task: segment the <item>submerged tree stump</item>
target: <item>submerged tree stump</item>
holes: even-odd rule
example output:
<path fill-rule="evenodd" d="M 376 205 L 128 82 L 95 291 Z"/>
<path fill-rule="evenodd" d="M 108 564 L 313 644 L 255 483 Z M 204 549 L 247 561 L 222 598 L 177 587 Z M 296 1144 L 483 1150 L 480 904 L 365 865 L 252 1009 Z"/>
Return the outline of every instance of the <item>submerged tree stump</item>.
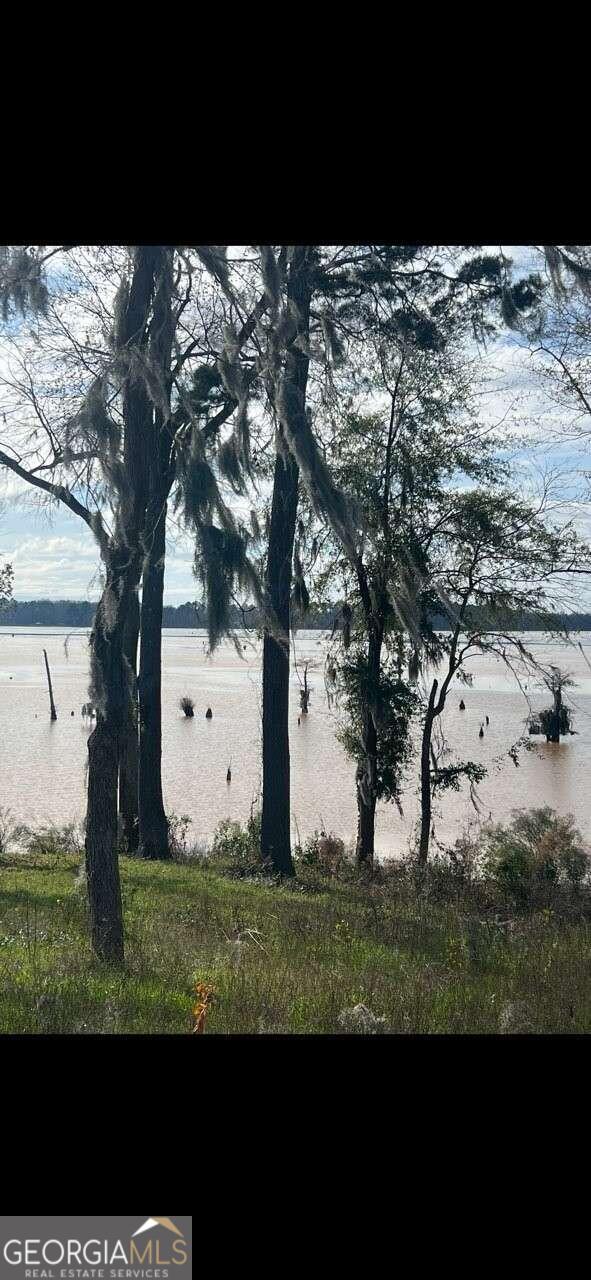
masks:
<path fill-rule="evenodd" d="M 50 715 L 51 721 L 57 721 L 57 713 L 53 697 L 52 684 L 47 654 L 46 649 L 43 650 L 47 675 L 49 693 L 50 703 Z"/>

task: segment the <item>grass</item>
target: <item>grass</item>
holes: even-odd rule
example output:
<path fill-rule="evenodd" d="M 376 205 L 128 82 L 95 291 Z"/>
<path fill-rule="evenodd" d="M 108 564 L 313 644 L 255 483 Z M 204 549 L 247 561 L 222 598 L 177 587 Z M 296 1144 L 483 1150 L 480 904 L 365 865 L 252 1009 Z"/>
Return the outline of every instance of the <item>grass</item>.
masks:
<path fill-rule="evenodd" d="M 418 893 L 408 872 L 399 870 L 366 883 L 328 879 L 316 868 L 302 867 L 295 887 L 231 876 L 222 864 L 151 863 L 121 858 L 126 937 L 125 971 L 111 971 L 93 960 L 88 943 L 84 890 L 76 883 L 79 855 L 30 851 L 21 855 L 3 855 L 0 866 L 0 1033 L 191 1033 L 196 982 L 213 989 L 214 997 L 205 1019 L 204 1033 L 339 1033 L 341 1012 L 362 1003 L 395 1033 L 590 1032 L 591 1026 L 591 910 L 586 896 L 572 898 L 567 912 L 543 908 L 507 919 L 507 905 L 474 888 L 463 889 L 434 873 L 425 891 Z"/>

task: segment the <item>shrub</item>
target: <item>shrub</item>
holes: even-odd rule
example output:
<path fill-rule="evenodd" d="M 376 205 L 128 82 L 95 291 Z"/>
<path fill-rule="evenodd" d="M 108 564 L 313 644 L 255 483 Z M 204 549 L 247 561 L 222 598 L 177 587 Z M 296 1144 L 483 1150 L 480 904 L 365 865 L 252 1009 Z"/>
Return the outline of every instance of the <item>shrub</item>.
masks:
<path fill-rule="evenodd" d="M 524 811 L 517 811 L 508 825 L 496 824 L 483 832 L 484 870 L 498 885 L 518 898 L 525 899 L 539 887 L 549 888 L 563 884 L 580 885 L 586 877 L 589 867 L 589 854 L 571 815 L 563 818 L 548 807 Z"/>
<path fill-rule="evenodd" d="M 315 831 L 312 836 L 308 837 L 305 845 L 298 844 L 294 850 L 294 854 L 298 863 L 302 863 L 303 867 L 320 867 L 321 863 L 320 852 L 320 842 L 322 837 L 319 831 Z"/>
<path fill-rule="evenodd" d="M 315 831 L 313 835 L 308 838 L 303 846 L 299 842 L 294 849 L 295 859 L 305 866 L 319 867 L 329 874 L 336 875 L 342 868 L 347 856 L 344 841 L 332 833 L 328 833 Z"/>
<path fill-rule="evenodd" d="M 36 856 L 57 856 L 61 854 L 74 855 L 80 856 L 84 850 L 84 839 L 79 825 L 72 822 L 61 826 L 53 822 L 35 829 L 24 826 L 18 827 L 17 832 L 19 841 L 29 854 Z"/>
<path fill-rule="evenodd" d="M 229 861 L 234 868 L 247 873 L 253 870 L 262 870 L 260 846 L 261 826 L 261 813 L 255 813 L 250 816 L 243 828 L 239 822 L 229 819 L 223 819 L 215 830 L 212 848 L 212 855 L 225 861 Z"/>
<path fill-rule="evenodd" d="M 169 840 L 169 847 L 172 858 L 179 861 L 186 859 L 188 855 L 187 838 L 188 827 L 192 823 L 192 819 L 187 815 L 179 815 L 174 812 L 168 815 L 167 820 Z"/>
<path fill-rule="evenodd" d="M 14 839 L 17 831 L 11 817 L 11 813 L 10 809 L 0 807 L 0 858 L 8 853 L 10 845 Z"/>
<path fill-rule="evenodd" d="M 458 881 L 464 883 L 471 883 L 477 871 L 481 856 L 481 848 L 469 833 L 464 831 L 452 846 L 448 847 L 434 860 L 436 865 L 439 861 Z"/>
<path fill-rule="evenodd" d="M 296 860 L 305 866 L 320 866 L 320 861 L 319 842 L 321 838 L 319 831 L 315 831 L 313 835 L 308 838 L 303 845 L 300 843 L 296 844 L 294 854 Z"/>

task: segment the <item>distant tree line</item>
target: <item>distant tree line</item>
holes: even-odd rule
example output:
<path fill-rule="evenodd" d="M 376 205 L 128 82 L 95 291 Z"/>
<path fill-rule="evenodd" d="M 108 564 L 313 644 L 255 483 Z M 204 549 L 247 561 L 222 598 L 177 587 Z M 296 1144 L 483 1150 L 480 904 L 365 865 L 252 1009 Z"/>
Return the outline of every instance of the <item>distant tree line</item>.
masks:
<path fill-rule="evenodd" d="M 4 626 L 20 626 L 35 625 L 78 628 L 91 627 L 96 610 L 96 603 L 88 601 L 50 600 L 32 600 L 28 601 L 14 601 L 3 610 L 2 621 Z M 591 612 L 539 614 L 534 611 L 505 613 L 490 619 L 491 625 L 519 631 L 558 630 L 578 631 L 591 630 Z M 205 603 L 187 601 L 179 606 L 163 606 L 163 627 L 168 629 L 177 628 L 207 628 L 207 609 Z M 335 620 L 342 611 L 342 602 L 311 605 L 304 618 L 294 619 L 296 624 L 307 629 L 332 630 Z M 236 606 L 230 606 L 230 628 L 246 627 L 255 630 L 264 626 L 261 611 L 256 607 L 244 612 Z M 442 614 L 432 614 L 430 622 L 435 631 L 446 631 L 450 629 L 449 620 Z M 468 612 L 467 625 L 482 625 L 486 621 L 484 609 L 475 608 Z"/>
<path fill-rule="evenodd" d="M 13 601 L 3 614 L 3 621 L 6 626 L 12 624 L 18 626 L 35 625 L 65 627 L 91 627 L 97 607 L 97 602 L 64 600 L 31 600 L 29 601 Z M 188 602 L 177 607 L 172 606 L 163 608 L 163 627 L 179 627 L 188 628 L 206 625 L 204 607 Z"/>
<path fill-rule="evenodd" d="M 3 624 L 19 626 L 34 625 L 80 628 L 92 626 L 97 604 L 91 601 L 49 600 L 32 600 L 28 601 L 13 601 L 3 611 Z M 187 601 L 179 606 L 163 606 L 163 628 L 207 628 L 207 609 L 204 603 Z M 339 603 L 320 606 L 310 611 L 302 625 L 316 629 L 331 629 L 340 607 Z M 263 626 L 262 614 L 258 608 L 243 611 L 237 606 L 230 605 L 229 609 L 231 629 L 240 628 L 256 629 Z"/>

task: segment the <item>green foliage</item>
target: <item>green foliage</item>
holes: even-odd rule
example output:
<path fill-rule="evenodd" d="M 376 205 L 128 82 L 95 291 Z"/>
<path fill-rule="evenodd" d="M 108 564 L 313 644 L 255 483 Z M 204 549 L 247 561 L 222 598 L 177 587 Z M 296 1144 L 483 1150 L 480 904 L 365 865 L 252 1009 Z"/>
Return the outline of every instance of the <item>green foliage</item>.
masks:
<path fill-rule="evenodd" d="M 412 718 L 420 706 L 419 695 L 413 686 L 400 678 L 395 660 L 387 656 L 382 664 L 377 682 L 373 678 L 366 650 L 362 642 L 357 642 L 339 662 L 338 677 L 343 706 L 347 714 L 347 725 L 338 731 L 337 736 L 350 756 L 357 761 L 364 756 L 364 740 L 363 729 L 365 710 L 369 708 L 377 729 L 378 756 L 377 797 L 399 804 L 404 767 L 410 761 L 413 749 L 409 731 Z"/>
<path fill-rule="evenodd" d="M 483 870 L 497 883 L 518 899 L 527 898 L 538 887 L 564 884 L 579 885 L 587 878 L 589 870 L 589 853 L 571 816 L 563 817 L 547 807 L 516 813 L 508 825 L 497 824 L 485 830 L 483 837 L 484 858 Z"/>
<path fill-rule="evenodd" d="M 260 844 L 261 826 L 261 813 L 252 813 L 244 826 L 228 818 L 221 821 L 215 831 L 212 847 L 212 856 L 224 862 L 229 862 L 232 868 L 243 873 L 260 872 L 262 868 Z"/>
<path fill-rule="evenodd" d="M 182 861 L 187 858 L 189 852 L 187 843 L 188 829 L 193 820 L 187 815 L 179 815 L 175 813 L 171 813 L 167 816 L 168 836 L 168 843 L 171 856 L 175 861 Z M 191 702 L 191 698 L 185 700 Z"/>
<path fill-rule="evenodd" d="M 308 837 L 305 841 L 303 845 L 297 844 L 294 851 L 294 859 L 296 863 L 305 866 L 319 867 L 320 863 L 320 857 L 319 842 L 322 836 L 316 829 L 312 836 Z"/>
<path fill-rule="evenodd" d="M 483 781 L 487 773 L 487 768 L 472 761 L 467 761 L 448 766 L 438 766 L 431 774 L 433 794 L 439 790 L 450 790 L 459 791 L 463 780 L 468 780 L 472 785 L 476 785 Z"/>

